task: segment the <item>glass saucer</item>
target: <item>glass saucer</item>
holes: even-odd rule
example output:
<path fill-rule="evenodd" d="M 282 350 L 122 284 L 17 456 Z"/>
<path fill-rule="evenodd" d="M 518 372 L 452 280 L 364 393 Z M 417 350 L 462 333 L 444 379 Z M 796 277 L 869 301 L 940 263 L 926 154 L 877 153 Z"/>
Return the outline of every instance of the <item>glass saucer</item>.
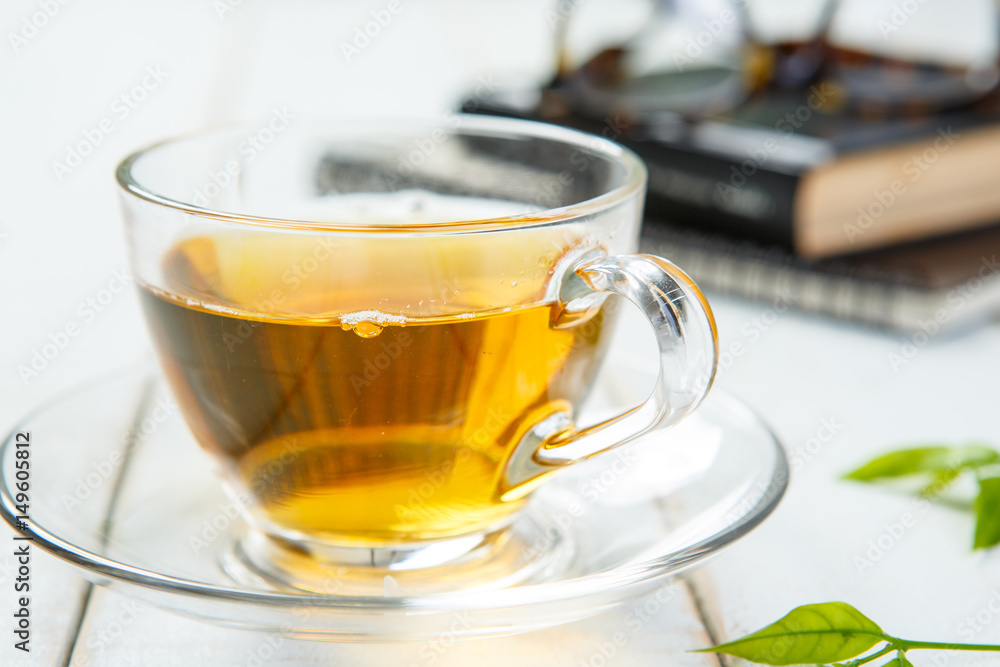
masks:
<path fill-rule="evenodd" d="M 652 592 L 672 575 L 720 551 L 763 521 L 782 497 L 788 478 L 787 459 L 775 437 L 753 412 L 733 398 L 714 390 L 695 414 L 667 433 L 654 434 L 558 473 L 536 492 L 511 529 L 536 538 L 523 543 L 520 557 L 543 555 L 525 576 L 483 588 L 443 585 L 428 594 L 407 591 L 406 573 L 387 570 L 380 595 L 356 595 L 332 571 L 326 593 L 278 589 L 239 564 L 240 547 L 249 536 L 235 505 L 221 490 L 210 461 L 193 440 L 168 391 L 149 366 L 102 378 L 43 406 L 21 422 L 0 448 L 0 513 L 13 527 L 22 512 L 29 517 L 19 529 L 39 547 L 78 567 L 93 582 L 152 605 L 219 625 L 279 633 L 288 637 L 358 641 L 409 641 L 513 634 L 578 620 Z M 16 495 L 23 450 L 29 452 L 30 507 L 18 509 Z M 30 433 L 30 445 L 18 447 L 16 433 Z M 622 385 L 634 386 L 633 378 L 623 378 Z"/>

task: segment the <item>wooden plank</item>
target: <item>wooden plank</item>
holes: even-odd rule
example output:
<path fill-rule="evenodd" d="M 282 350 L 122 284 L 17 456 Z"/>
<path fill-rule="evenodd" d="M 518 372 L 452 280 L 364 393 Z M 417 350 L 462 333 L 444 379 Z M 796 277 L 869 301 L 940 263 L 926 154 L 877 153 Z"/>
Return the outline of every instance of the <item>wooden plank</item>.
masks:
<path fill-rule="evenodd" d="M 44 17 L 37 2 L 14 0 L 3 7 L 13 35 L 31 21 L 45 21 L 24 47 L 0 53 L 0 86 L 11 93 L 4 110 L 3 145 L 12 159 L 0 163 L 0 180 L 7 184 L 0 229 L 0 308 L 3 312 L 0 353 L 0 424 L 5 434 L 22 415 L 81 382 L 149 354 L 141 319 L 126 268 L 122 228 L 114 192 L 113 168 L 124 153 L 139 144 L 191 125 L 192 115 L 200 111 L 190 103 L 202 84 L 194 74 L 201 71 L 216 23 L 194 20 L 202 11 L 212 18 L 211 9 L 202 3 L 179 2 L 168 8 L 144 7 L 140 18 L 125 1 L 103 0 L 84 7 L 63 3 L 52 17 Z M 27 656 L 12 647 L 12 617 L 18 597 L 13 589 L 12 531 L 0 532 L 0 665 L 65 666 L 88 585 L 73 568 L 36 549 L 31 556 L 32 651 Z M 109 107 L 142 81 L 147 66 L 160 66 L 168 77 L 124 118 Z M 68 149 L 84 141 L 83 130 L 95 131 L 102 119 L 111 119 L 114 128 L 64 177 L 53 173 L 53 162 L 65 162 Z M 78 443 L 52 441 L 41 431 L 36 433 L 37 448 L 61 448 L 71 458 Z M 163 37 L 183 34 L 188 42 L 184 49 L 163 49 Z M 127 408 L 111 404 L 106 409 L 128 421 Z M 137 24 L 155 28 L 150 32 L 134 29 Z M 95 433 L 80 433 L 81 437 L 102 437 Z M 50 471 L 38 468 L 39 479 Z M 93 48 L 114 43 L 116 48 Z"/>
<path fill-rule="evenodd" d="M 655 593 L 628 606 L 570 625 L 512 637 L 459 642 L 446 635 L 433 642 L 401 644 L 358 644 L 314 642 L 288 639 L 282 636 L 219 628 L 132 603 L 118 594 L 101 589 L 96 591 L 70 665 L 78 667 L 98 667 L 132 664 L 181 665 L 203 664 L 236 665 L 401 665 L 453 667 L 472 665 L 499 667 L 514 664 L 526 667 L 573 667 L 618 664 L 640 667 L 661 667 L 665 663 L 689 667 L 718 667 L 714 657 L 684 652 L 707 644 L 706 639 L 685 586 L 678 583 L 664 587 L 658 598 Z"/>
<path fill-rule="evenodd" d="M 762 330 L 766 307 L 717 298 L 722 350 L 739 341 L 745 349 L 720 376 L 719 386 L 739 394 L 758 408 L 779 434 L 791 456 L 793 471 L 788 494 L 774 516 L 754 533 L 702 568 L 695 581 L 721 640 L 735 638 L 775 621 L 797 605 L 834 600 L 849 601 L 891 633 L 911 639 L 1000 643 L 1000 561 L 992 552 L 972 553 L 972 514 L 942 505 L 925 506 L 911 498 L 882 489 L 841 481 L 838 477 L 880 453 L 904 445 L 933 442 L 956 444 L 975 440 L 1000 445 L 996 426 L 996 392 L 984 389 L 985 373 L 994 374 L 1000 331 L 995 325 L 969 332 L 945 333 L 910 349 L 914 337 L 868 331 L 792 313 L 782 314 Z M 980 665 L 990 661 L 981 654 L 936 655 L 917 653 L 915 664 Z M 904 353 L 917 352 L 901 365 L 896 358 Z"/>
<path fill-rule="evenodd" d="M 34 548 L 31 557 L 30 626 L 30 652 L 25 653 L 15 648 L 14 626 L 13 617 L 19 594 L 15 594 L 14 587 L 18 565 L 11 553 L 8 531 L 3 531 L 0 536 L 3 541 L 5 555 L 0 560 L 0 613 L 3 642 L 0 646 L 0 664 L 12 667 L 51 665 L 65 665 L 82 609 L 83 600 L 87 585 L 72 568 L 61 561 Z"/>

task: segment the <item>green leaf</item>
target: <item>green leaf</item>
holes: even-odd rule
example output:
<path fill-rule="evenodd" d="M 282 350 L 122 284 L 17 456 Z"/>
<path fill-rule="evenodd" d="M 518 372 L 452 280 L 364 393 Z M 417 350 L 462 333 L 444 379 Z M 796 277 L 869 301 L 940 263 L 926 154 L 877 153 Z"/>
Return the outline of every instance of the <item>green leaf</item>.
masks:
<path fill-rule="evenodd" d="M 702 651 L 729 654 L 755 662 L 771 665 L 788 665 L 830 663 L 856 656 L 888 639 L 879 626 L 853 607 L 843 602 L 829 602 L 798 607 L 778 621 L 745 637 L 710 648 Z"/>
<path fill-rule="evenodd" d="M 897 652 L 896 657 L 881 666 L 883 667 L 914 667 L 911 661 L 909 661 L 904 652 L 901 650 Z"/>
<path fill-rule="evenodd" d="M 958 478 L 961 474 L 961 469 L 947 470 L 936 473 L 931 480 L 919 493 L 920 497 L 932 500 L 943 494 Z"/>
<path fill-rule="evenodd" d="M 845 475 L 846 479 L 866 482 L 879 479 L 899 477 L 922 473 L 944 473 L 981 467 L 1000 461 L 1000 454 L 991 448 L 979 445 L 967 445 L 958 447 L 932 446 L 900 450 L 888 453 L 873 460 L 854 471 Z"/>
<path fill-rule="evenodd" d="M 1000 478 L 992 477 L 980 480 L 980 492 L 975 502 L 976 524 L 974 542 L 974 549 L 990 547 L 1000 543 Z"/>

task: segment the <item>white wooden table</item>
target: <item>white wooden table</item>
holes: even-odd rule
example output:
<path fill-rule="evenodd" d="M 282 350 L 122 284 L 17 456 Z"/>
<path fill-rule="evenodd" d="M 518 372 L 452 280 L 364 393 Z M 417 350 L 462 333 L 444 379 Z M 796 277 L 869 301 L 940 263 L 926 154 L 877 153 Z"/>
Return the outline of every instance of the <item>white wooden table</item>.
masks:
<path fill-rule="evenodd" d="M 724 351 L 741 342 L 741 351 L 726 362 L 717 384 L 745 399 L 765 416 L 788 447 L 795 471 L 784 503 L 762 527 L 684 580 L 680 592 L 637 631 L 623 624 L 628 607 L 580 623 L 518 637 L 452 644 L 383 646 L 310 643 L 215 628 L 142 606 L 89 585 L 56 559 L 36 552 L 32 564 L 32 653 L 13 649 L 14 559 L 5 546 L 0 554 L 0 665 L 465 665 L 576 666 L 715 665 L 719 658 L 684 652 L 757 629 L 800 604 L 830 600 L 850 601 L 892 633 L 911 638 L 1000 643 L 996 599 L 1000 597 L 1000 554 L 970 551 L 972 520 L 968 514 L 940 506 L 927 510 L 897 538 L 891 529 L 912 506 L 907 498 L 837 480 L 840 474 L 886 448 L 905 443 L 985 441 L 1000 445 L 995 380 L 1000 364 L 1000 326 L 936 335 L 905 365 L 893 369 L 888 356 L 901 350 L 905 338 L 712 295 Z M 541 77 L 551 37 L 543 3 L 409 3 L 349 62 L 342 48 L 384 3 L 159 0 L 139 3 L 122 0 L 79 0 L 67 3 L 8 0 L 0 11 L 6 44 L 0 48 L 0 183 L 4 183 L 0 225 L 0 427 L 7 428 L 29 408 L 93 375 L 147 357 L 149 347 L 133 293 L 112 291 L 125 259 L 111 170 L 126 150 L 162 136 L 224 118 L 265 116 L 276 106 L 298 113 L 440 117 L 462 92 L 484 81 L 509 82 L 512 72 Z M 22 373 L 35 352 L 72 324 L 78 333 L 33 375 Z M 914 654 L 916 664 L 957 665 L 991 664 L 981 655 Z M 53 165 L 82 141 L 96 145 L 60 178 Z M 609 655 L 617 632 L 627 639 Z M 32 33 L 23 21 L 46 23 Z M 43 4 L 55 15 L 38 20 Z M 22 36 L 13 47 L 8 31 Z"/>

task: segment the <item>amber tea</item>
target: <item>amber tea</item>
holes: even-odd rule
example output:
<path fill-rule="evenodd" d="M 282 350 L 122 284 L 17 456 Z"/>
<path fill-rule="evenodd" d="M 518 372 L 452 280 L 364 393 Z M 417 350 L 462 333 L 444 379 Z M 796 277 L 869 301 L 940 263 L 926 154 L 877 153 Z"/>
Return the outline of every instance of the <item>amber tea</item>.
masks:
<path fill-rule="evenodd" d="M 502 477 L 507 459 L 526 431 L 550 414 L 578 406 L 595 373 L 610 316 L 603 308 L 584 324 L 563 329 L 552 326 L 552 307 L 544 302 L 485 307 L 500 288 L 542 296 L 544 285 L 506 285 L 492 277 L 487 284 L 467 283 L 448 290 L 450 312 L 436 316 L 415 283 L 405 290 L 406 279 L 348 289 L 328 276 L 352 273 L 336 262 L 362 261 L 367 266 L 406 267 L 407 257 L 392 257 L 392 245 L 361 258 L 344 248 L 309 249 L 196 237 L 177 244 L 162 263 L 164 289 L 144 287 L 141 298 L 167 375 L 195 436 L 253 496 L 253 515 L 270 529 L 343 544 L 373 545 L 449 537 L 500 526 L 523 501 L 523 493 L 505 493 Z M 392 304 L 424 306 L 418 317 L 392 314 L 379 290 L 392 293 Z M 454 312 L 456 298 L 473 299 L 462 312 Z"/>

